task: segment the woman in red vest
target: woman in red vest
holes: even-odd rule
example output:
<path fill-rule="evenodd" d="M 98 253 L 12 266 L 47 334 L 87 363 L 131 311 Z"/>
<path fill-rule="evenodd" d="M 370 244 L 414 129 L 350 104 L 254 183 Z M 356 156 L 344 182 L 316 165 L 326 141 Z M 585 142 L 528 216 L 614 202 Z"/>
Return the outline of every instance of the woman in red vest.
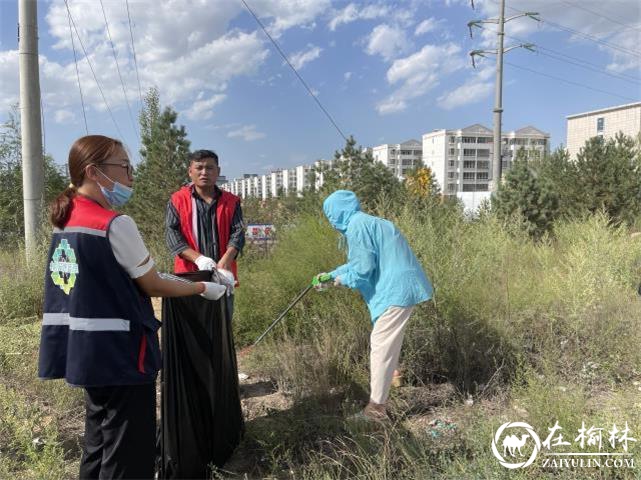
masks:
<path fill-rule="evenodd" d="M 45 379 L 65 378 L 70 385 L 84 388 L 86 409 L 84 442 L 80 467 L 80 478 L 154 478 L 156 415 L 155 380 L 161 364 L 157 333 L 160 323 L 155 319 L 150 297 L 174 297 L 200 294 L 210 300 L 217 300 L 226 292 L 223 286 L 208 282 L 185 283 L 160 278 L 133 219 L 112 210 L 125 204 L 132 194 L 133 168 L 121 142 L 101 135 L 90 135 L 78 139 L 70 149 L 68 165 L 71 183 L 51 204 L 51 221 L 54 227 L 45 276 L 45 297 L 39 361 L 39 377 Z"/>

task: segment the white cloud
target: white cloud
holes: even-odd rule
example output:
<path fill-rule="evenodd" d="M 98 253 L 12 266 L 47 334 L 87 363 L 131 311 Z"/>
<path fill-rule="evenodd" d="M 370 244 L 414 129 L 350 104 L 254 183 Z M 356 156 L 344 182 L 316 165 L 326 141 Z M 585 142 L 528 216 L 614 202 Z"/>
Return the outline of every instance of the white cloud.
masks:
<path fill-rule="evenodd" d="M 422 21 L 416 28 L 414 34 L 415 36 L 419 36 L 429 32 L 433 31 L 438 27 L 439 21 L 432 17 Z"/>
<path fill-rule="evenodd" d="M 284 31 L 294 27 L 302 27 L 313 28 L 315 18 L 326 12 L 331 7 L 331 0 L 253 0 L 249 3 L 255 14 L 261 18 L 268 18 L 272 20 L 268 27 L 268 31 L 273 35 L 278 36 Z M 212 8 L 211 3 L 203 0 L 202 3 L 206 4 L 210 10 L 217 10 L 219 0 L 216 0 L 216 8 Z"/>
<path fill-rule="evenodd" d="M 446 110 L 451 110 L 466 105 L 478 102 L 490 96 L 494 89 L 494 82 L 488 81 L 494 73 L 492 66 L 479 71 L 462 85 L 440 96 L 437 100 L 439 106 Z"/>
<path fill-rule="evenodd" d="M 344 73 L 344 79 L 345 81 L 349 81 L 351 78 L 353 74 L 353 73 L 349 71 Z"/>
<path fill-rule="evenodd" d="M 261 30 L 250 31 L 230 30 L 230 23 L 241 14 L 247 14 L 238 0 L 216 0 L 215 5 L 205 0 L 176 0 L 157 2 L 153 0 L 137 0 L 129 4 L 142 92 L 155 85 L 160 89 L 162 101 L 172 104 L 180 113 L 184 108 L 191 117 L 211 116 L 211 107 L 223 101 L 228 85 L 240 76 L 250 76 L 259 71 L 270 53 Z M 71 48 L 67 11 L 62 0 L 43 4 L 47 10 L 41 30 L 48 29 L 52 49 L 59 51 L 55 57 L 40 55 L 41 88 L 45 109 L 75 111 L 80 106 L 75 68 Z M 97 8 L 95 0 L 73 0 L 69 5 L 76 27 L 112 111 L 117 112 L 126 106 L 110 45 L 107 41 L 106 28 L 101 9 Z M 269 20 L 268 27 L 272 33 L 279 34 L 290 28 L 313 25 L 315 19 L 330 7 L 329 0 L 255 0 L 250 3 L 260 17 Z M 105 2 L 104 6 L 125 87 L 127 98 L 134 112 L 138 109 L 139 93 L 132 51 L 127 11 L 121 2 Z M 19 88 L 17 61 L 17 51 L 0 51 L 0 72 L 2 80 L 0 106 L 4 110 L 17 101 Z M 78 65 L 85 103 L 88 110 L 107 111 L 78 39 L 74 34 L 78 58 Z"/>
<path fill-rule="evenodd" d="M 375 27 L 370 34 L 367 39 L 366 53 L 370 55 L 381 55 L 387 62 L 400 54 L 404 53 L 410 47 L 410 43 L 406 37 L 405 30 L 399 27 L 394 27 L 386 24 L 382 24 Z"/>
<path fill-rule="evenodd" d="M 63 109 L 55 111 L 54 116 L 54 121 L 59 124 L 63 124 L 74 123 L 76 118 L 75 114 L 71 111 Z"/>
<path fill-rule="evenodd" d="M 376 107 L 379 114 L 388 114 L 403 111 L 408 107 L 411 100 L 421 97 L 438 85 L 441 80 L 464 66 L 464 60 L 460 54 L 461 47 L 452 43 L 438 46 L 427 44 L 419 51 L 407 57 L 395 60 L 387 72 L 387 80 L 390 85 L 397 85 L 396 90 L 386 98 L 378 103 Z"/>
<path fill-rule="evenodd" d="M 506 23 L 506 44 L 518 44 L 520 39 L 537 41 L 537 33 L 544 31 L 549 32 L 553 31 L 569 37 L 574 42 L 590 45 L 608 54 L 612 60 L 607 69 L 618 72 L 631 71 L 639 71 L 641 67 L 641 58 L 638 54 L 639 34 L 641 27 L 641 7 L 638 0 L 621 0 L 605 3 L 600 0 L 584 0 L 573 2 L 579 6 L 573 7 L 563 2 L 552 2 L 548 0 L 511 0 L 506 8 L 506 16 L 516 15 L 523 11 L 538 12 L 544 22 L 538 22 L 528 18 L 520 18 Z M 496 17 L 498 13 L 498 2 L 491 0 L 476 0 L 477 10 L 480 18 Z M 480 33 L 481 46 L 495 49 L 496 39 L 495 28 L 490 27 L 483 30 L 475 29 L 475 37 Z M 626 53 L 595 42 L 594 38 L 623 47 L 632 52 Z M 559 29 L 556 24 L 589 35 L 592 39 Z M 461 0 L 453 3 L 467 4 L 466 0 Z M 608 8 L 611 2 L 613 8 Z M 550 48 L 556 48 L 553 44 Z"/>
<path fill-rule="evenodd" d="M 303 50 L 295 53 L 290 57 L 290 61 L 297 70 L 302 68 L 305 64 L 310 62 L 318 58 L 322 52 L 322 48 L 318 47 L 319 46 L 308 45 L 308 51 Z"/>
<path fill-rule="evenodd" d="M 248 142 L 258 140 L 266 137 L 265 133 L 260 132 L 256 131 L 256 125 L 246 125 L 238 129 L 228 132 L 227 136 L 230 138 L 237 138 L 239 137 Z"/>
<path fill-rule="evenodd" d="M 226 98 L 226 94 L 217 94 L 213 95 L 209 98 L 204 98 L 204 92 L 200 93 L 197 100 L 184 112 L 186 117 L 192 120 L 206 120 L 211 118 L 214 114 L 213 107 L 221 102 Z"/>
<path fill-rule="evenodd" d="M 333 16 L 328 25 L 331 31 L 335 31 L 337 27 L 359 20 L 368 20 L 385 17 L 390 13 L 390 7 L 386 5 L 368 5 L 364 7 L 351 3 L 340 11 L 335 11 Z"/>

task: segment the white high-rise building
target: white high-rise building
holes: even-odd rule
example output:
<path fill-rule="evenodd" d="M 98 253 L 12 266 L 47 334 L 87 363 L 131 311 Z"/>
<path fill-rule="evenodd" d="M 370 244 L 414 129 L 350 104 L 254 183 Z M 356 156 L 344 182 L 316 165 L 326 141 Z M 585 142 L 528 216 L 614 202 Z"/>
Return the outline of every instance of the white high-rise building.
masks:
<path fill-rule="evenodd" d="M 492 177 L 493 131 L 479 123 L 465 128 L 456 130 L 436 130 L 422 136 L 422 153 L 423 163 L 432 170 L 444 194 L 454 194 L 461 192 L 488 191 Z M 533 127 L 525 127 L 519 130 L 502 133 L 502 159 L 504 173 L 511 165 L 512 160 L 520 148 L 524 148 L 529 157 L 540 157 L 549 152 L 549 135 Z"/>
<path fill-rule="evenodd" d="M 419 141 L 411 139 L 399 144 L 385 144 L 374 147 L 370 150 L 375 161 L 382 163 L 390 169 L 398 179 L 404 179 L 406 174 L 420 163 L 422 159 L 422 145 Z"/>
<path fill-rule="evenodd" d="M 271 190 L 271 175 L 267 175 L 263 174 L 262 176 L 261 174 L 261 190 L 260 195 L 263 200 L 267 199 L 269 197 Z"/>
<path fill-rule="evenodd" d="M 307 189 L 311 188 L 313 182 L 310 181 L 310 177 L 315 167 L 308 165 L 304 165 L 302 166 L 298 166 L 295 168 L 296 174 L 296 192 L 300 195 Z"/>
<path fill-rule="evenodd" d="M 283 189 L 283 171 L 281 170 L 271 171 L 270 177 L 271 175 L 271 197 L 278 197 Z"/>
<path fill-rule="evenodd" d="M 284 195 L 288 195 L 293 192 L 296 192 L 296 168 L 286 169 L 281 170 L 282 174 L 282 187 Z"/>
<path fill-rule="evenodd" d="M 612 138 L 619 132 L 632 137 L 639 135 L 641 131 L 641 102 L 637 102 L 567 116 L 567 149 L 571 159 L 575 159 L 580 150 L 588 139 L 595 136 L 601 136 L 607 139 Z"/>

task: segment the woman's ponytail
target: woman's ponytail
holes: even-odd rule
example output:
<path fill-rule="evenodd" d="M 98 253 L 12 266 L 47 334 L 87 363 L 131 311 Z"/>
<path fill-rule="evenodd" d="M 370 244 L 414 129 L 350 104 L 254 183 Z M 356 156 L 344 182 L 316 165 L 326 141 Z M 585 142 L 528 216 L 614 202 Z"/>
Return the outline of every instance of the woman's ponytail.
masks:
<path fill-rule="evenodd" d="M 71 183 L 67 188 L 54 199 L 50 206 L 50 220 L 53 226 L 63 229 L 67 222 L 72 209 L 72 200 L 77 193 L 76 187 Z"/>

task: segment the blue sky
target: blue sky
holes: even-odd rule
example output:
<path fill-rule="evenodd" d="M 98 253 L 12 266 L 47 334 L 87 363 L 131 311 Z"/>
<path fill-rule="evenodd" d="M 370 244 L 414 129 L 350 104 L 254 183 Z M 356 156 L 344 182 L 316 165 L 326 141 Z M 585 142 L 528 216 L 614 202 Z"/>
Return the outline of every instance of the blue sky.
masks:
<path fill-rule="evenodd" d="M 366 146 L 400 142 L 439 128 L 460 128 L 477 122 L 491 127 L 494 96 L 494 57 L 480 60 L 473 70 L 468 53 L 474 49 L 495 49 L 495 37 L 489 24 L 470 39 L 467 21 L 496 16 L 496 0 L 475 0 L 476 11 L 464 0 L 424 0 L 392 2 L 357 2 L 321 0 L 247 0 L 342 130 Z M 193 148 L 211 148 L 219 153 L 224 174 L 263 173 L 331 157 L 344 142 L 292 73 L 239 0 L 129 0 L 142 92 L 154 84 L 160 90 L 162 103 L 174 107 L 187 130 Z M 566 0 L 507 0 L 507 16 L 526 10 L 540 12 L 543 23 L 524 18 L 507 23 L 506 47 L 526 41 L 538 46 L 536 54 L 517 48 L 506 55 L 504 86 L 504 131 L 532 125 L 551 134 L 553 147 L 565 142 L 565 115 L 639 100 L 641 96 L 641 8 L 638 0 Z M 85 132 L 67 16 L 64 1 L 39 1 L 40 62 L 47 151 L 64 164 L 70 144 Z M 132 124 L 98 0 L 69 0 L 70 11 L 121 134 L 110 118 L 74 32 L 89 131 L 122 138 L 137 161 L 138 131 Z M 18 98 L 17 1 L 0 0 L 0 120 Z M 130 108 L 135 120 L 140 106 L 125 0 L 103 0 Z"/>

